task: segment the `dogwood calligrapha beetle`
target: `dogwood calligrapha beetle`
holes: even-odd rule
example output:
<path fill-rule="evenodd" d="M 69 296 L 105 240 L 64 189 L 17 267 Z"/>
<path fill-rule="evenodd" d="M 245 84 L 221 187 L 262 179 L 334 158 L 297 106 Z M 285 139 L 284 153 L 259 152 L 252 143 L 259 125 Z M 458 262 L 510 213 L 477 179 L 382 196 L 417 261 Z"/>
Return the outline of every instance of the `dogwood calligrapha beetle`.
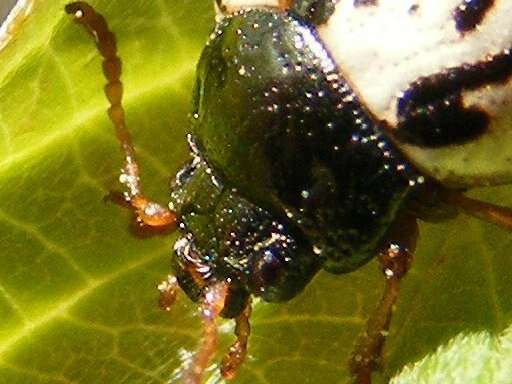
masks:
<path fill-rule="evenodd" d="M 126 159 L 120 181 L 126 186 L 125 201 L 133 208 L 142 226 L 176 226 L 181 234 L 174 247 L 171 278 L 159 286 L 162 306 L 169 308 L 179 288 L 200 305 L 205 327 L 204 340 L 184 378 L 186 383 L 199 383 L 215 349 L 216 332 L 215 319 L 219 316 L 235 319 L 237 340 L 220 366 L 223 376 L 230 379 L 246 356 L 252 296 L 274 303 L 296 297 L 321 268 L 335 274 L 351 272 L 378 255 L 386 280 L 384 297 L 350 365 L 357 383 L 369 383 L 380 353 L 402 277 L 406 273 L 416 241 L 416 222 L 462 211 L 512 230 L 512 210 L 467 198 L 461 193 L 472 186 L 508 183 L 512 180 L 512 157 L 500 138 L 512 135 L 512 23 L 512 0 L 216 0 L 217 22 L 198 64 L 188 140 L 192 159 L 176 175 L 168 208 L 152 201 L 142 193 L 133 146 L 125 124 L 122 104 L 121 61 L 117 55 L 115 38 L 102 16 L 84 2 L 70 3 L 65 9 L 93 34 L 104 61 L 103 68 L 108 81 L 105 91 L 110 103 L 109 115 L 115 126 Z"/>

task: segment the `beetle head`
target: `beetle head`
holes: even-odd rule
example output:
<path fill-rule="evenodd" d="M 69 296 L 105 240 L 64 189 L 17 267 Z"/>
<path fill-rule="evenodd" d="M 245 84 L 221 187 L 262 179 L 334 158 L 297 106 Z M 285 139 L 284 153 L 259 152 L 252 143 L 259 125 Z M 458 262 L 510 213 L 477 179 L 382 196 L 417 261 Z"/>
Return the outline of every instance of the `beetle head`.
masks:
<path fill-rule="evenodd" d="M 192 152 L 193 160 L 178 173 L 172 187 L 171 209 L 179 213 L 183 235 L 175 244 L 176 258 L 173 259 L 173 265 L 178 281 L 188 296 L 195 300 L 201 296 L 204 289 L 218 281 L 228 282 L 229 292 L 223 315 L 229 317 L 236 316 L 244 307 L 249 294 L 260 296 L 267 301 L 277 301 L 286 300 L 296 295 L 307 284 L 318 268 L 317 261 L 310 257 L 311 246 L 299 230 L 284 219 L 262 208 L 243 197 L 237 189 L 223 184 L 221 176 L 207 162 L 193 136 L 189 135 L 189 141 Z"/>

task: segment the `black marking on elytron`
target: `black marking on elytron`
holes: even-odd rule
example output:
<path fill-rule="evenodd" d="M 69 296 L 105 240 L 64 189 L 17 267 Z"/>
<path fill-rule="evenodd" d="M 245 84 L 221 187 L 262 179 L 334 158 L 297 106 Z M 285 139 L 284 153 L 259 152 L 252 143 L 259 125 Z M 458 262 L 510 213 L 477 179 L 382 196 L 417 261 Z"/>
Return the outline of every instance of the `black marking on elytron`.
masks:
<path fill-rule="evenodd" d="M 223 4 L 223 0 L 216 0 L 216 3 L 218 7 L 221 12 L 225 12 L 226 10 L 225 4 L 224 6 Z"/>
<path fill-rule="evenodd" d="M 377 4 L 377 0 L 354 0 L 354 5 L 355 7 L 368 6 L 376 6 Z"/>
<path fill-rule="evenodd" d="M 312 24 L 317 26 L 326 23 L 334 12 L 336 7 L 336 3 L 340 0 L 295 0 L 293 4 L 290 9 L 292 13 L 299 16 L 307 21 Z"/>
<path fill-rule="evenodd" d="M 455 144 L 460 144 L 473 140 L 485 132 L 489 123 L 489 117 L 486 112 L 476 107 L 467 107 L 463 106 L 462 92 L 476 90 L 488 85 L 504 83 L 510 80 L 512 73 L 512 55 L 509 49 L 475 64 L 468 64 L 447 69 L 440 73 L 430 76 L 421 78 L 414 82 L 398 101 L 397 108 L 398 122 L 396 136 L 403 141 L 422 146 L 437 147 Z"/>
<path fill-rule="evenodd" d="M 412 4 L 409 9 L 408 12 L 411 15 L 413 15 L 417 13 L 420 7 L 419 4 Z"/>
<path fill-rule="evenodd" d="M 457 30 L 462 33 L 473 31 L 483 20 L 488 11 L 494 6 L 495 0 L 463 0 L 461 4 L 457 7 L 453 13 Z"/>

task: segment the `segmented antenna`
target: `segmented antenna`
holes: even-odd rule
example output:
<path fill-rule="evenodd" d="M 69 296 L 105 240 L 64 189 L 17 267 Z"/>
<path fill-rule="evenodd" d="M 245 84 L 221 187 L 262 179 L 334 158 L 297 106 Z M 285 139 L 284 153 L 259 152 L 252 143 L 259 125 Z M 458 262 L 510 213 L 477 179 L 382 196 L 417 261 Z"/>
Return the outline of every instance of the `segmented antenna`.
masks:
<path fill-rule="evenodd" d="M 125 155 L 126 165 L 126 171 L 131 170 L 135 177 L 131 180 L 125 182 L 125 185 L 129 186 L 131 197 L 141 193 L 141 188 L 139 183 L 138 168 L 135 159 L 135 151 L 132 143 L 131 136 L 126 126 L 123 106 L 122 105 L 123 86 L 120 79 L 122 70 L 122 65 L 121 60 L 117 55 L 117 45 L 115 36 L 109 29 L 105 18 L 94 10 L 91 6 L 84 2 L 75 2 L 66 5 L 65 9 L 67 13 L 74 16 L 74 20 L 79 24 L 84 26 L 89 33 L 93 36 L 98 50 L 104 59 L 103 64 L 103 71 L 107 81 L 105 88 L 105 94 L 110 103 L 108 114 L 116 130 L 117 137 L 120 141 L 122 149 Z"/>
<path fill-rule="evenodd" d="M 136 161 L 135 150 L 133 146 L 131 136 L 127 128 L 125 120 L 125 113 L 122 105 L 123 85 L 120 79 L 122 71 L 122 63 L 117 54 L 117 45 L 115 36 L 110 30 L 104 17 L 93 9 L 94 8 L 85 2 L 79 1 L 65 5 L 65 11 L 74 17 L 75 22 L 81 25 L 93 36 L 98 50 L 103 58 L 103 71 L 107 81 L 104 90 L 110 104 L 108 114 L 113 124 L 125 158 L 125 163 L 119 181 L 126 186 L 128 191 L 124 193 L 126 199 L 136 211 L 139 222 L 152 226 L 158 227 L 174 225 L 176 221 L 176 215 L 164 207 L 146 198 L 143 194 L 139 174 L 139 167 Z"/>
<path fill-rule="evenodd" d="M 234 378 L 239 368 L 246 359 L 248 346 L 248 342 L 251 331 L 250 319 L 252 311 L 252 305 L 250 299 L 246 307 L 242 312 L 235 320 L 236 321 L 235 330 L 236 341 L 230 348 L 227 355 L 224 358 L 221 365 L 221 374 L 225 379 L 230 380 Z"/>
<path fill-rule="evenodd" d="M 224 282 L 219 282 L 214 285 L 207 287 L 201 306 L 200 311 L 204 326 L 203 331 L 203 338 L 199 349 L 194 356 L 190 366 L 184 373 L 183 380 L 184 384 L 202 384 L 204 374 L 210 363 L 212 357 L 217 349 L 218 343 L 218 328 L 216 323 L 216 319 L 220 314 L 225 305 L 228 292 L 228 284 Z"/>

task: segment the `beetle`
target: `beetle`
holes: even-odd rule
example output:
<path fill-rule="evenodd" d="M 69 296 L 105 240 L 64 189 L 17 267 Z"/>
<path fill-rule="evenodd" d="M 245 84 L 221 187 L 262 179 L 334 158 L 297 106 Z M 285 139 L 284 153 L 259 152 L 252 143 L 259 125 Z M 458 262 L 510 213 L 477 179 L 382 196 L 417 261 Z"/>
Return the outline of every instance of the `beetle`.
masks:
<path fill-rule="evenodd" d="M 223 376 L 231 379 L 246 357 L 250 328 L 251 298 L 257 297 L 269 302 L 287 301 L 300 293 L 320 269 L 337 274 L 350 273 L 378 255 L 386 281 L 382 300 L 368 323 L 367 332 L 356 347 L 350 366 L 357 383 L 369 383 L 382 349 L 401 281 L 409 267 L 417 236 L 417 221 L 452 217 L 460 211 L 512 230 L 512 210 L 466 197 L 463 192 L 474 186 L 510 183 L 512 158 L 499 144 L 499 136 L 511 134 L 510 107 L 512 100 L 512 28 L 506 19 L 512 9 L 512 1 L 458 0 L 427 2 L 407 0 L 215 0 L 218 20 L 198 63 L 188 140 L 192 158 L 177 174 L 171 188 L 171 199 L 167 207 L 145 196 L 139 181 L 139 169 L 122 107 L 121 61 L 117 54 L 116 41 L 104 18 L 85 2 L 68 3 L 66 10 L 94 36 L 108 82 L 104 90 L 110 103 L 109 113 L 126 158 L 120 180 L 125 187 L 124 198 L 143 226 L 178 228 L 181 234 L 174 246 L 171 277 L 159 286 L 162 307 L 169 309 L 179 289 L 199 304 L 204 326 L 204 339 L 184 377 L 185 383 L 200 383 L 215 350 L 217 336 L 216 317 L 235 318 L 237 339 L 220 365 Z M 489 159 L 473 154 L 488 148 Z"/>

